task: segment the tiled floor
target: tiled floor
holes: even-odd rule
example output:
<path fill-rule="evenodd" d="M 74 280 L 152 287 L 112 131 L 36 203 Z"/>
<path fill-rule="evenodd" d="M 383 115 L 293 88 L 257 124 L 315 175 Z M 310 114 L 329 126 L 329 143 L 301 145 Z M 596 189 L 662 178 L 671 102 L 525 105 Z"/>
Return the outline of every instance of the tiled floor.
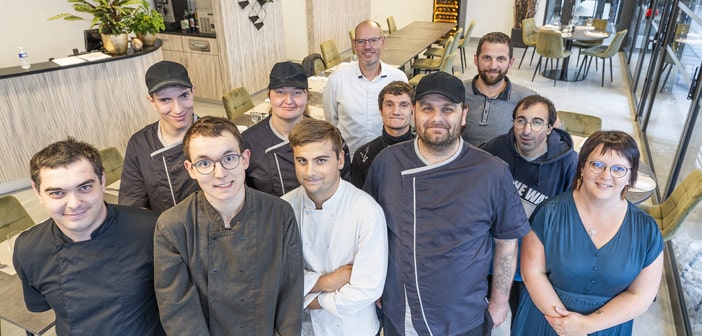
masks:
<path fill-rule="evenodd" d="M 614 83 L 609 83 L 607 74 L 604 87 L 600 86 L 602 66 L 598 72 L 594 72 L 594 63 L 589 78 L 583 81 L 570 83 L 560 82 L 553 88 L 553 81 L 537 74 L 533 83 L 531 79 L 538 54 L 533 65 L 528 65 L 528 54 L 521 69 L 512 68 L 508 75 L 513 82 L 527 86 L 552 100 L 558 110 L 572 111 L 600 116 L 603 120 L 603 129 L 618 129 L 632 134 L 635 138 L 639 137 L 632 115 L 632 105 L 627 82 L 619 58 L 614 58 Z M 667 287 L 665 282 L 663 282 L 656 300 L 647 313 L 636 320 L 634 326 L 634 335 L 653 336 L 675 335 Z M 30 190 L 23 190 L 15 193 L 37 222 L 46 218 L 46 214 L 38 203 Z M 472 59 L 477 42 L 472 40 L 467 47 L 469 64 L 464 73 L 460 73 L 460 59 L 456 60 L 454 68 L 458 76 L 464 79 L 470 78 L 476 74 Z M 196 110 L 199 115 L 212 115 L 225 116 L 222 105 L 197 102 Z M 24 335 L 20 330 L 3 322 L 2 327 L 3 335 Z M 500 336 L 510 335 L 508 325 L 504 325 L 494 330 L 493 335 Z M 254 94 L 254 103 L 264 100 L 265 93 Z M 517 65 L 523 49 L 515 49 Z M 54 335 L 52 330 L 48 335 Z"/>

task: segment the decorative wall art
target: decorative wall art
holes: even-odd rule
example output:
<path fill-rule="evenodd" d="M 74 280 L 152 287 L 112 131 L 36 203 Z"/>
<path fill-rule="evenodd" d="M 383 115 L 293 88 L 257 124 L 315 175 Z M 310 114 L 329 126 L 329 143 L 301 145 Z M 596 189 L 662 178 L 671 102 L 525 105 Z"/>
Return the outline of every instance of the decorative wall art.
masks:
<path fill-rule="evenodd" d="M 273 2 L 273 0 L 238 0 L 238 3 L 242 10 L 250 9 L 248 15 L 249 19 L 256 28 L 260 30 L 264 24 L 264 20 L 266 15 L 263 5 L 268 2 Z"/>

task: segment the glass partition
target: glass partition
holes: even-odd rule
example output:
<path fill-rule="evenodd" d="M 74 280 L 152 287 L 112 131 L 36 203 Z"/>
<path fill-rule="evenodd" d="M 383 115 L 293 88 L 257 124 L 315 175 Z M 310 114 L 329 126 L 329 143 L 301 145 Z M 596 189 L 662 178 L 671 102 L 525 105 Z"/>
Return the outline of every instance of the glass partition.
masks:
<path fill-rule="evenodd" d="M 650 152 L 651 165 L 655 171 L 662 199 L 666 198 L 692 170 L 702 168 L 702 122 L 699 117 L 702 87 L 699 83 L 699 74 L 702 69 L 702 9 L 698 1 L 662 1 L 645 9 L 655 8 L 661 11 L 662 19 L 655 19 L 655 9 L 645 24 L 650 27 L 649 32 L 637 37 L 638 47 L 633 48 L 629 68 L 639 83 L 632 91 L 644 102 L 638 105 L 641 128 Z M 680 303 L 687 335 L 702 335 L 702 204 L 693 210 L 676 233 L 672 237 L 668 246 L 668 253 L 672 253 L 674 264 L 671 270 L 677 278 L 677 298 Z M 641 25 L 646 17 L 631 25 Z M 642 69 L 641 74 L 637 77 L 636 69 Z M 649 50 L 648 43 L 654 44 Z"/>

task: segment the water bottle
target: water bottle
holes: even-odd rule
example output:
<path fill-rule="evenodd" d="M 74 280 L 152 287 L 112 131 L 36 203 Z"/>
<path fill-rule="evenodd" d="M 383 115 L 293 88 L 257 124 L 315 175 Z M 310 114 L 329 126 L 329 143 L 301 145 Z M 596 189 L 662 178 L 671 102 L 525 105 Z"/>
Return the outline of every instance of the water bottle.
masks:
<path fill-rule="evenodd" d="M 28 59 L 28 55 L 23 49 L 23 47 L 19 47 L 19 51 L 18 56 L 19 54 L 20 65 L 22 69 L 28 69 L 30 68 L 30 64 Z"/>

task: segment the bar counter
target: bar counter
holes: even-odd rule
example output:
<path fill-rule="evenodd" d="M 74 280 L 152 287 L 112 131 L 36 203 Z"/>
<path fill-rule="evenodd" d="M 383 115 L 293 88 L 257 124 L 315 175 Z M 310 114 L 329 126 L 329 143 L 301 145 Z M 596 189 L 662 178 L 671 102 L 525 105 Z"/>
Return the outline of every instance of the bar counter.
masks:
<path fill-rule="evenodd" d="M 115 145 L 123 154 L 131 134 L 159 118 L 146 98 L 147 90 L 144 80 L 145 73 L 149 66 L 163 59 L 160 47 L 162 43 L 158 39 L 156 45 L 140 51 L 101 60 L 64 66 L 60 66 L 52 62 L 35 63 L 25 71 L 18 66 L 0 69 L 0 151 L 0 185 L 26 179 L 29 175 L 28 164 L 33 154 L 50 143 L 71 137 L 90 143 L 100 149 Z"/>

